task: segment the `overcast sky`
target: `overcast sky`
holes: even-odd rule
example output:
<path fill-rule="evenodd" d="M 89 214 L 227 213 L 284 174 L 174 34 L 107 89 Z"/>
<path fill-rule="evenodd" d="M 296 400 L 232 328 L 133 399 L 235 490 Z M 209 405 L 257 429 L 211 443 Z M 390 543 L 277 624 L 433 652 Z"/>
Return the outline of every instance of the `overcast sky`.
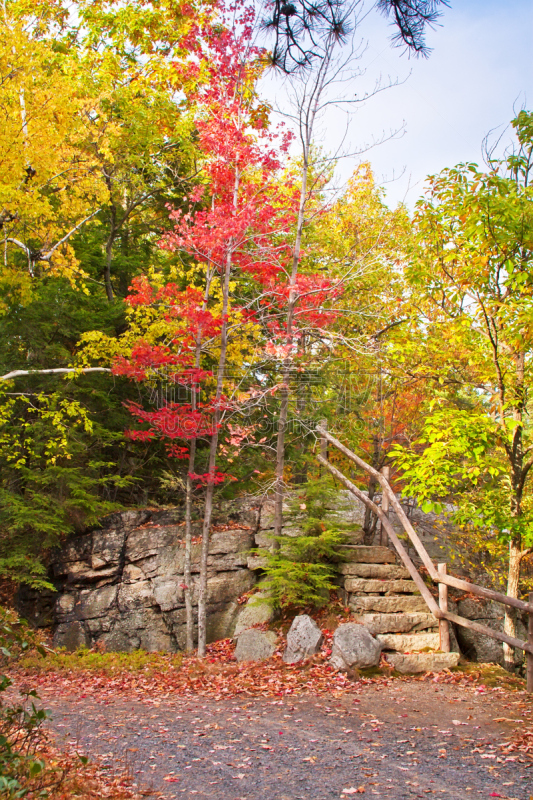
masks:
<path fill-rule="evenodd" d="M 504 131 L 513 116 L 513 109 L 533 108 L 533 2 L 529 0 L 452 0 L 452 7 L 444 10 L 439 27 L 428 33 L 427 42 L 433 48 L 429 59 L 409 59 L 390 44 L 391 27 L 373 11 L 360 27 L 360 35 L 369 42 L 359 65 L 366 69 L 366 76 L 357 80 L 356 93 L 372 85 L 376 77 L 406 79 L 404 83 L 373 98 L 351 115 L 350 145 L 358 146 L 405 122 L 405 133 L 400 138 L 386 142 L 368 152 L 365 158 L 371 161 L 378 181 L 385 182 L 388 204 L 393 205 L 404 199 L 410 207 L 422 193 L 425 176 L 464 161 L 482 163 L 481 146 L 483 139 L 490 130 Z M 324 120 L 323 143 L 330 150 L 336 147 L 336 137 L 343 123 L 331 115 Z M 342 167 L 343 177 L 351 173 L 354 161 Z M 391 182 L 387 181 L 404 171 L 403 177 Z"/>

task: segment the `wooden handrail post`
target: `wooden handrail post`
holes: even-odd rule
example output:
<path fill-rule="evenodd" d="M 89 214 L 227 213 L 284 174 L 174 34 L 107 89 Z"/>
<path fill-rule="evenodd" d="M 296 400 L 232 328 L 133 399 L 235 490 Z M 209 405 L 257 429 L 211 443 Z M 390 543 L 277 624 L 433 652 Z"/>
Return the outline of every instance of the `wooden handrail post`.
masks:
<path fill-rule="evenodd" d="M 388 493 L 382 490 L 382 497 L 381 508 L 387 519 L 389 515 L 389 498 Z M 388 537 L 387 532 L 384 527 L 382 522 L 381 524 L 380 537 L 380 542 L 382 546 L 388 546 Z M 390 466 L 382 466 L 381 472 L 384 478 L 389 482 L 390 474 Z"/>
<path fill-rule="evenodd" d="M 439 622 L 440 650 L 443 652 L 450 652 L 451 649 L 449 623 L 447 619 L 441 618 Z M 446 584 L 439 582 L 439 605 L 441 610 L 448 613 L 448 587 Z M 438 574 L 445 575 L 447 571 L 447 567 L 446 563 L 439 563 L 437 566 Z"/>
<path fill-rule="evenodd" d="M 533 694 L 533 653 L 526 653 L 526 667 L 527 689 L 530 694 Z M 533 611 L 530 611 L 528 615 L 528 620 L 529 620 L 527 628 L 528 637 L 527 638 L 529 646 L 533 649 Z M 529 603 L 530 607 L 533 606 L 533 592 L 529 592 Z"/>

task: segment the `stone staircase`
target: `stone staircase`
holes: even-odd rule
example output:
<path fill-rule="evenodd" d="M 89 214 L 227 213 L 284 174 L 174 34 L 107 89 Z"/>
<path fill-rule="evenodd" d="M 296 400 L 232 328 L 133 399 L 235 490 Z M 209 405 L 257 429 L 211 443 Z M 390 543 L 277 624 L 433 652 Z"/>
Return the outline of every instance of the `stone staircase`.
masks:
<path fill-rule="evenodd" d="M 438 621 L 429 610 L 405 567 L 397 563 L 397 557 L 389 547 L 348 544 L 344 548 L 348 559 L 338 567 L 341 574 L 341 588 L 344 593 L 344 601 L 357 616 L 357 620 L 367 627 L 371 634 L 383 643 L 383 651 L 386 659 L 398 672 L 407 673 L 437 671 L 458 665 L 459 652 L 444 653 L 440 651 Z"/>

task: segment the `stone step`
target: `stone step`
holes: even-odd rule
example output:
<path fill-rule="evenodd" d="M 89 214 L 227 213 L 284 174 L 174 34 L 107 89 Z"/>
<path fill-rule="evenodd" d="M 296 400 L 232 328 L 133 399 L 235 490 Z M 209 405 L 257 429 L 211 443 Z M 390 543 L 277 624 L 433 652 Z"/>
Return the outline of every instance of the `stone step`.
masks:
<path fill-rule="evenodd" d="M 355 546 L 362 546 L 361 541 L 362 543 L 362 535 L 358 534 L 342 532 L 344 539 L 344 545 Z"/>
<path fill-rule="evenodd" d="M 347 560 L 351 562 L 358 562 L 368 564 L 374 564 L 379 563 L 383 564 L 390 563 L 395 563 L 396 559 L 395 555 L 392 550 L 386 547 L 378 546 L 350 545 L 345 545 L 341 547 L 345 552 Z"/>
<path fill-rule="evenodd" d="M 384 649 L 404 653 L 409 653 L 418 652 L 427 648 L 437 651 L 440 647 L 440 639 L 438 631 L 434 632 L 412 633 L 395 634 L 393 633 L 383 634 L 378 634 L 376 638 L 383 643 Z"/>
<path fill-rule="evenodd" d="M 386 653 L 385 658 L 390 665 L 397 671 L 404 674 L 412 674 L 432 671 L 437 672 L 457 666 L 460 657 L 458 653 L 445 653 L 438 652 L 434 653 L 414 653 L 410 654 L 400 653 Z"/>
<path fill-rule="evenodd" d="M 391 580 L 369 579 L 354 577 L 346 577 L 344 583 L 346 592 L 352 592 L 392 594 L 405 593 L 414 594 L 417 590 L 416 584 L 410 580 Z"/>
<path fill-rule="evenodd" d="M 349 605 L 351 609 L 357 612 L 362 613 L 372 611 L 384 613 L 411 612 L 428 612 L 428 608 L 424 600 L 421 596 L 370 596 L 351 596 Z"/>
<path fill-rule="evenodd" d="M 390 613 L 382 614 L 378 613 L 364 614 L 358 617 L 358 621 L 366 627 L 372 635 L 391 633 L 402 633 L 412 631 L 422 630 L 435 627 L 438 623 L 437 619 L 430 613 L 414 612 L 412 613 Z"/>
<path fill-rule="evenodd" d="M 409 579 L 410 575 L 408 571 L 405 567 L 393 564 L 371 563 L 364 563 L 347 561 L 339 566 L 339 573 L 346 575 L 352 575 L 360 577 L 392 580 L 401 579 Z"/>

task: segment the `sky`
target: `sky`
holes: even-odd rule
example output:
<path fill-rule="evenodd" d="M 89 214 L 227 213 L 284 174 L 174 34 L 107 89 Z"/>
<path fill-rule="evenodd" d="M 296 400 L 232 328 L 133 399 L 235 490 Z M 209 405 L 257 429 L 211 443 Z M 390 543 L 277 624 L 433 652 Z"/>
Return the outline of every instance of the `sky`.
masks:
<path fill-rule="evenodd" d="M 482 141 L 493 130 L 492 140 L 503 133 L 502 145 L 512 139 L 509 122 L 521 107 L 533 108 L 533 60 L 531 51 L 533 35 L 533 1 L 525 0 L 451 0 L 453 7 L 445 9 L 437 27 L 426 36 L 432 51 L 428 59 L 409 58 L 389 43 L 393 28 L 374 10 L 361 24 L 357 32 L 360 39 L 367 40 L 367 47 L 357 65 L 366 73 L 343 88 L 344 92 L 363 94 L 380 76 L 385 83 L 398 79 L 402 84 L 379 94 L 349 113 L 350 125 L 345 147 L 350 150 L 358 149 L 392 129 L 403 128 L 403 133 L 369 150 L 357 159 L 344 159 L 339 166 L 339 176 L 345 181 L 360 158 L 371 161 L 377 181 L 384 185 L 387 203 L 392 207 L 403 200 L 410 208 L 423 193 L 425 176 L 466 161 L 482 164 Z M 321 122 L 321 144 L 331 152 L 336 150 L 345 120 L 331 111 Z"/>

